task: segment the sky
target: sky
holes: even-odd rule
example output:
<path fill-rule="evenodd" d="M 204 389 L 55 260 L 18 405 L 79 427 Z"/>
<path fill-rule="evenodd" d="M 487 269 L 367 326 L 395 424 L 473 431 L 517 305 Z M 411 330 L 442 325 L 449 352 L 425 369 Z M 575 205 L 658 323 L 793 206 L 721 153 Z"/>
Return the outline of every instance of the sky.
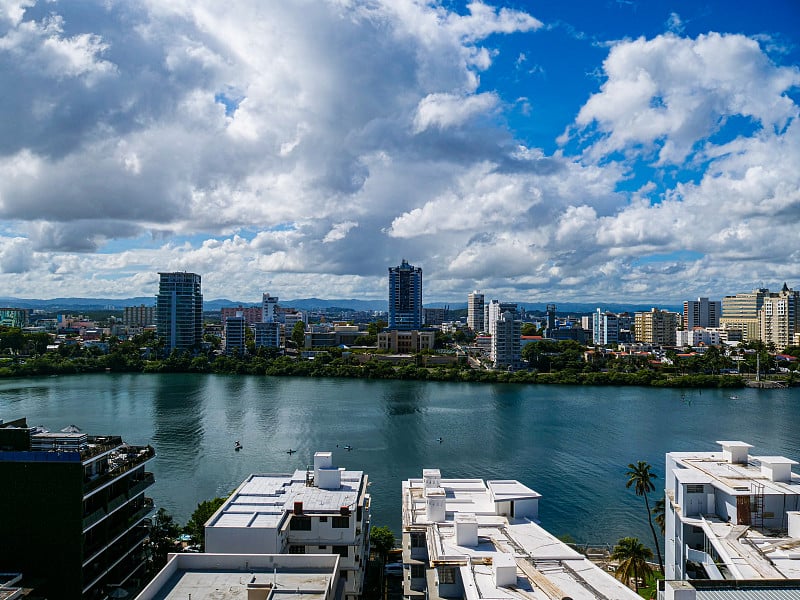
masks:
<path fill-rule="evenodd" d="M 70 0 L 0 0 L 0 295 L 24 298 L 149 296 L 157 293 L 158 271 L 189 271 L 201 274 L 204 297 L 256 302 L 264 291 L 283 298 L 387 298 L 388 268 L 405 260 L 423 269 L 425 302 L 464 301 L 472 289 L 505 301 L 673 304 L 705 295 L 714 299 L 760 287 L 800 286 L 800 1 L 646 0 L 475 1 L 365 0 Z"/>

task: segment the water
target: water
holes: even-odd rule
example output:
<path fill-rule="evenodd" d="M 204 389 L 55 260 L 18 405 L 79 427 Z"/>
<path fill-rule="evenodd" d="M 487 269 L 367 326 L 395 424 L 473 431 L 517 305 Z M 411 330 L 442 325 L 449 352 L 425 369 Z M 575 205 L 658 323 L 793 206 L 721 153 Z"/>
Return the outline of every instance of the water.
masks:
<path fill-rule="evenodd" d="M 578 541 L 611 543 L 631 534 L 648 543 L 651 537 L 642 500 L 625 487 L 627 463 L 643 460 L 651 464 L 661 487 L 667 450 L 717 450 L 716 440 L 742 440 L 753 445 L 753 455 L 782 455 L 799 460 L 800 390 L 737 390 L 733 401 L 728 390 L 687 391 L 644 388 L 537 386 L 201 375 L 105 375 L 0 380 L 0 418 L 7 420 L 26 416 L 30 425 L 43 425 L 55 431 L 74 423 L 90 434 L 115 434 L 134 444 L 153 444 L 158 454 L 151 468 L 157 479 L 149 494 L 183 524 L 199 501 L 231 492 L 249 473 L 287 473 L 310 464 L 316 450 L 333 450 L 336 465 L 366 472 L 370 477 L 374 525 L 386 525 L 400 533 L 400 481 L 421 475 L 423 468 L 440 468 L 444 477 L 514 478 L 541 493 L 540 516 L 544 527 L 557 535 L 568 534 Z M 244 446 L 240 452 L 233 451 L 236 439 Z"/>

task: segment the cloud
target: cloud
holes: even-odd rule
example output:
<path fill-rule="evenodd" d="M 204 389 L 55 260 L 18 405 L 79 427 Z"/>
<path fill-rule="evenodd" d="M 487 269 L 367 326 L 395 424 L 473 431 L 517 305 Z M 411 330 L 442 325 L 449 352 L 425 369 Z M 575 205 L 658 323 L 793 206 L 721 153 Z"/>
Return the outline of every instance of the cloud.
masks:
<path fill-rule="evenodd" d="M 524 139 L 518 131 L 537 132 L 547 114 L 524 107 L 543 106 L 537 86 L 509 92 L 498 69 L 529 64 L 551 68 L 546 55 L 527 42 L 544 27 L 532 14 L 475 1 L 456 11 L 450 4 L 410 0 L 266 2 L 247 0 L 225 5 L 205 0 L 189 2 L 64 3 L 0 0 L 0 237 L 0 281 L 10 294 L 32 296 L 102 295 L 111 297 L 154 294 L 157 271 L 177 269 L 202 273 L 206 297 L 258 298 L 266 288 L 282 297 L 321 296 L 385 298 L 385 269 L 405 257 L 425 270 L 427 299 L 451 299 L 476 287 L 525 301 L 552 301 L 557 293 L 590 301 L 629 294 L 672 297 L 691 286 L 676 286 L 676 277 L 719 289 L 728 278 L 800 277 L 798 251 L 785 244 L 797 230 L 800 151 L 794 90 L 800 81 L 797 66 L 781 66 L 769 57 L 768 39 L 713 33 L 689 39 L 676 33 L 609 43 L 601 74 L 555 152 L 551 140 Z M 502 36 L 518 36 L 506 47 Z"/>
<path fill-rule="evenodd" d="M 758 128 L 782 130 L 798 113 L 797 106 L 785 92 L 800 84 L 800 68 L 775 66 L 761 50 L 757 42 L 742 35 L 710 33 L 693 39 L 667 34 L 648 40 L 641 38 L 616 44 L 603 64 L 607 79 L 599 92 L 593 95 L 581 109 L 576 120 L 577 128 L 592 136 L 593 142 L 586 150 L 587 157 L 595 161 L 616 152 L 633 152 L 638 147 L 651 148 L 659 165 L 679 165 L 696 153 L 699 145 L 719 130 L 731 116 L 750 118 Z"/>

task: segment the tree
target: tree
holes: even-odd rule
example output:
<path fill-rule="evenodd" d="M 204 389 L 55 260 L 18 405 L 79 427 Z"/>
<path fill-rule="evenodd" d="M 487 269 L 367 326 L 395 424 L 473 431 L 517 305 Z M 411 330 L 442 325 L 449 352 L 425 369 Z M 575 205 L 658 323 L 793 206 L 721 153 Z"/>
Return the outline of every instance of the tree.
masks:
<path fill-rule="evenodd" d="M 647 493 L 655 491 L 653 480 L 657 478 L 656 474 L 651 472 L 651 465 L 645 461 L 638 461 L 636 465 L 632 463 L 628 465 L 626 488 L 634 487 L 635 494 L 644 498 L 648 519 L 656 549 L 660 569 L 662 573 L 664 572 L 663 562 L 657 535 L 654 525 Z"/>
<path fill-rule="evenodd" d="M 661 498 L 657 499 L 651 512 L 653 515 L 655 523 L 659 526 L 662 536 L 665 532 L 665 498 Z"/>
<path fill-rule="evenodd" d="M 151 562 L 150 569 L 151 573 L 156 573 L 162 569 L 167 563 L 167 553 L 175 551 L 176 539 L 180 533 L 180 528 L 174 521 L 173 517 L 162 507 L 158 509 L 154 518 L 153 518 L 149 533 L 149 543 L 151 554 Z"/>
<path fill-rule="evenodd" d="M 299 321 L 294 325 L 291 336 L 291 339 L 294 343 L 296 348 L 299 349 L 303 348 L 305 345 L 305 324 L 301 321 Z"/>
<path fill-rule="evenodd" d="M 376 527 L 372 527 L 370 531 L 370 545 L 377 552 L 381 559 L 382 564 L 385 564 L 388 555 L 395 545 L 395 538 L 393 533 L 389 527 L 385 526 L 380 526 Z"/>
<path fill-rule="evenodd" d="M 620 562 L 615 572 L 615 577 L 627 585 L 631 578 L 633 578 L 637 594 L 639 590 L 639 578 L 640 576 L 645 580 L 652 576 L 652 569 L 646 561 L 652 558 L 653 554 L 651 550 L 642 544 L 637 538 L 626 537 L 619 540 L 611 554 L 611 558 Z"/>
<path fill-rule="evenodd" d="M 184 528 L 185 532 L 192 536 L 193 540 L 199 544 L 201 551 L 204 551 L 204 530 L 205 524 L 211 517 L 222 505 L 227 498 L 221 497 L 217 497 L 210 500 L 203 501 L 198 504 L 190 519 Z"/>

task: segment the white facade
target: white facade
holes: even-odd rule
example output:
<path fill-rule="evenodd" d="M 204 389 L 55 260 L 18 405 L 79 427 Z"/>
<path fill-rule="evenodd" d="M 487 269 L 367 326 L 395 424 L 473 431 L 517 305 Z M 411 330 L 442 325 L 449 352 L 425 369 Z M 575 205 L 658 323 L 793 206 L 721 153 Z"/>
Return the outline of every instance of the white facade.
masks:
<path fill-rule="evenodd" d="M 614 313 L 603 312 L 598 307 L 592 317 L 593 344 L 608 345 L 619 342 L 619 318 Z"/>
<path fill-rule="evenodd" d="M 240 485 L 205 525 L 205 546 L 207 552 L 226 554 L 339 554 L 339 576 L 344 579 L 345 597 L 354 599 L 361 594 L 365 569 L 369 553 L 369 500 L 367 475 L 360 471 L 349 471 L 333 466 L 332 452 L 317 452 L 314 456 L 314 470 L 299 470 L 291 475 L 251 475 Z"/>
<path fill-rule="evenodd" d="M 249 600 L 267 600 L 279 593 L 282 600 L 335 600 L 339 576 L 339 560 L 337 556 L 316 554 L 312 555 L 215 554 L 211 553 L 191 554 L 169 554 L 168 563 L 140 593 L 135 600 Z"/>
<path fill-rule="evenodd" d="M 515 600 L 550 600 L 554 598 L 636 600 L 638 595 L 538 525 L 539 494 L 516 480 L 442 479 L 439 469 L 425 469 L 422 478 L 405 480 L 402 485 L 403 549 L 403 582 L 405 598 L 438 598 Z"/>
<path fill-rule="evenodd" d="M 713 452 L 671 452 L 666 455 L 665 574 L 667 580 L 702 578 L 738 580 L 800 578 L 800 554 L 795 550 L 800 542 L 800 477 L 790 470 L 796 461 L 777 456 L 749 456 L 750 445 L 739 441 L 720 441 L 720 450 Z"/>
<path fill-rule="evenodd" d="M 491 338 L 491 357 L 494 368 L 516 368 L 520 365 L 521 357 L 521 321 L 515 318 L 515 313 L 505 312 L 499 316 L 494 325 L 494 332 Z"/>
<path fill-rule="evenodd" d="M 468 295 L 468 308 L 467 325 L 472 331 L 476 333 L 484 330 L 484 295 L 478 291 L 474 291 Z"/>
<path fill-rule="evenodd" d="M 277 321 L 276 308 L 277 310 L 278 297 L 272 297 L 267 293 L 263 293 L 262 298 L 262 322 L 269 323 Z"/>
<path fill-rule="evenodd" d="M 702 346 L 719 346 L 722 342 L 720 329 L 708 329 L 700 327 L 693 327 L 695 328 L 676 331 L 676 346 L 682 348 L 688 346 L 693 347 Z"/>

